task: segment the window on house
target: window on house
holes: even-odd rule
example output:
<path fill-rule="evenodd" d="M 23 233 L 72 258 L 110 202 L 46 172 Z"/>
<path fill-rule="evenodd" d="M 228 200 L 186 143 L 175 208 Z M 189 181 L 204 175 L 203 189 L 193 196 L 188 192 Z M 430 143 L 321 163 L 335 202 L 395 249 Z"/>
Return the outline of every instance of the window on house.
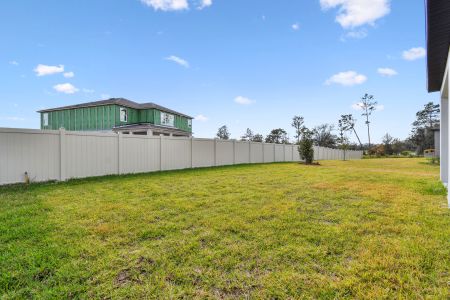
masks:
<path fill-rule="evenodd" d="M 161 113 L 161 125 L 174 127 L 174 115 L 168 113 L 162 112 Z"/>
<path fill-rule="evenodd" d="M 192 119 L 188 119 L 188 127 L 191 128 L 192 128 Z"/>
<path fill-rule="evenodd" d="M 126 108 L 120 108 L 120 122 L 128 122 L 128 113 Z"/>
<path fill-rule="evenodd" d="M 49 126 L 49 120 L 48 113 L 43 113 L 43 126 Z"/>

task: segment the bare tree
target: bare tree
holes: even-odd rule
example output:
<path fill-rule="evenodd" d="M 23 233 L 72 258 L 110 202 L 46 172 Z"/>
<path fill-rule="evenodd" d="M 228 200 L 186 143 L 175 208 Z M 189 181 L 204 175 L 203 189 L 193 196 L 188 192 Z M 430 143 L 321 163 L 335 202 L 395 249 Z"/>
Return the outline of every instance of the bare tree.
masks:
<path fill-rule="evenodd" d="M 357 120 L 353 118 L 352 114 L 347 114 L 349 115 L 341 115 L 341 119 L 343 123 L 347 130 L 350 130 L 354 132 L 355 136 L 356 136 L 361 148 L 363 148 L 363 146 L 360 139 L 358 134 L 357 133 L 355 128 L 356 122 Z"/>
<path fill-rule="evenodd" d="M 376 105 L 378 104 L 373 95 L 366 94 L 361 98 L 361 102 L 357 104 L 360 106 L 363 111 L 361 115 L 365 117 L 366 118 L 366 122 L 365 122 L 367 126 L 368 138 L 369 149 L 371 148 L 370 127 L 370 123 L 369 118 L 371 115 L 376 109 Z"/>
<path fill-rule="evenodd" d="M 300 116 L 294 116 L 292 120 L 292 122 L 291 126 L 295 128 L 295 131 L 296 133 L 294 137 L 297 139 L 297 143 L 299 143 L 304 129 L 304 118 Z"/>
<path fill-rule="evenodd" d="M 342 118 L 338 121 L 339 135 L 339 136 L 337 140 L 340 147 L 343 151 L 344 155 L 343 159 L 345 162 L 346 158 L 346 151 L 348 150 L 349 146 L 349 141 L 347 135 L 346 137 L 346 132 L 350 130 L 349 129 L 346 125 Z"/>
<path fill-rule="evenodd" d="M 242 137 L 241 135 L 241 140 L 244 141 L 261 142 L 263 142 L 264 138 L 261 134 L 255 133 L 249 128 L 247 128 L 246 132 Z"/>
<path fill-rule="evenodd" d="M 252 141 L 254 136 L 254 134 L 250 128 L 247 128 L 246 132 L 242 137 L 241 135 L 241 140 L 244 141 Z"/>

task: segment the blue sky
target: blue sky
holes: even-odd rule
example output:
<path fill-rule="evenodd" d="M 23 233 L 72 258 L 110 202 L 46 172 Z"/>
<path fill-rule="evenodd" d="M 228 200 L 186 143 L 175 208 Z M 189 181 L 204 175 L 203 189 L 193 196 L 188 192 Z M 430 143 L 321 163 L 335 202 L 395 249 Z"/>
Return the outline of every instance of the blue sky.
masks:
<path fill-rule="evenodd" d="M 366 143 L 364 121 L 354 106 L 364 93 L 374 94 L 380 105 L 372 117 L 373 139 L 379 141 L 387 131 L 394 137 L 407 138 L 416 112 L 428 101 L 438 101 L 438 95 L 426 93 L 426 79 L 424 5 L 422 1 L 358 0 L 281 0 L 277 1 L 259 0 L 78 0 L 74 1 L 46 0 L 36 1 L 15 0 L 2 2 L 0 12 L 0 63 L 1 127 L 38 128 L 40 119 L 35 110 L 115 97 L 122 97 L 139 102 L 153 102 L 196 117 L 193 124 L 196 137 L 213 137 L 220 125 L 227 124 L 234 138 L 242 135 L 247 127 L 265 135 L 273 128 L 284 128 L 293 136 L 290 125 L 292 116 L 303 115 L 308 126 L 330 123 L 336 124 L 341 114 L 353 113 L 358 120 L 358 131 Z"/>

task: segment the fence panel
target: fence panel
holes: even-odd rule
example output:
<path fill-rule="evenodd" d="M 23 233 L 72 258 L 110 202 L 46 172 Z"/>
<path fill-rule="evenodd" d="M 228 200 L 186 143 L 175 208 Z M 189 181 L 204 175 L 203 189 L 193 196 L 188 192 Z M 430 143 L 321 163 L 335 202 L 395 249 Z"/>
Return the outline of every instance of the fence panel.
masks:
<path fill-rule="evenodd" d="M 162 166 L 161 147 L 161 142 L 159 138 L 148 138 L 145 136 L 119 135 L 118 142 L 119 159 L 118 164 L 119 174 L 137 173 L 161 170 Z"/>
<path fill-rule="evenodd" d="M 251 159 L 251 163 L 262 163 L 264 162 L 263 151 L 263 144 L 261 143 L 256 143 L 252 142 L 250 145 L 251 149 L 251 156 L 250 154 Z"/>
<path fill-rule="evenodd" d="M 314 160 L 320 160 L 320 147 L 316 146 L 313 146 L 314 156 Z"/>
<path fill-rule="evenodd" d="M 215 165 L 215 140 L 205 139 L 193 139 L 192 153 L 192 157 L 193 161 L 192 163 L 193 167 L 207 167 Z"/>
<path fill-rule="evenodd" d="M 73 178 L 82 178 L 115 174 L 118 174 L 118 137 L 114 134 L 109 135 L 101 134 L 96 135 L 91 133 L 75 132 L 65 132 L 64 159 L 62 162 L 65 166 L 65 172 L 63 180 Z"/>
<path fill-rule="evenodd" d="M 64 180 L 72 178 L 81 178 L 114 174 L 122 174 L 148 172 L 163 170 L 168 170 L 249 163 L 300 161 L 297 145 L 289 145 L 205 139 L 127 135 L 109 133 L 50 131 L 0 128 L 0 185 L 25 181 L 24 173 L 27 172 L 32 181 Z M 314 146 L 314 156 L 316 160 L 344 159 L 343 150 L 319 147 Z M 360 159 L 363 155 L 362 151 L 346 151 L 346 159 Z"/>
<path fill-rule="evenodd" d="M 294 157 L 293 161 L 299 161 L 301 160 L 300 155 L 298 151 L 298 146 L 296 145 L 292 145 L 293 149 L 293 157 Z"/>
<path fill-rule="evenodd" d="M 227 140 L 227 141 L 218 140 L 217 143 L 217 150 L 216 148 L 217 154 L 216 158 L 217 160 L 217 166 L 229 165 L 233 165 L 234 163 L 234 141 Z"/>
<path fill-rule="evenodd" d="M 293 149 L 291 145 L 284 145 L 285 149 L 284 154 L 284 159 L 285 157 L 284 161 L 293 161 Z"/>
<path fill-rule="evenodd" d="M 263 143 L 264 155 L 263 154 L 264 162 L 268 163 L 276 161 L 275 160 L 275 149 L 273 144 L 269 144 Z"/>
<path fill-rule="evenodd" d="M 37 130 L 26 130 L 4 129 L 0 134 L 0 184 L 6 184 L 20 182 L 24 182 L 25 178 L 24 172 L 27 172 L 30 179 L 36 181 L 58 180 L 60 176 L 60 159 L 59 144 L 60 136 L 58 131 L 48 131 L 44 133 Z"/>
<path fill-rule="evenodd" d="M 162 151 L 162 170 L 173 170 L 191 168 L 191 141 L 190 139 L 170 137 L 161 137 L 162 145 L 161 147 Z"/>
<path fill-rule="evenodd" d="M 274 144 L 275 150 L 275 162 L 283 162 L 284 160 L 284 145 L 278 144 Z"/>
<path fill-rule="evenodd" d="M 236 159 L 235 163 L 238 164 L 250 163 L 250 144 L 249 142 L 245 142 L 239 141 L 240 142 L 236 142 Z"/>

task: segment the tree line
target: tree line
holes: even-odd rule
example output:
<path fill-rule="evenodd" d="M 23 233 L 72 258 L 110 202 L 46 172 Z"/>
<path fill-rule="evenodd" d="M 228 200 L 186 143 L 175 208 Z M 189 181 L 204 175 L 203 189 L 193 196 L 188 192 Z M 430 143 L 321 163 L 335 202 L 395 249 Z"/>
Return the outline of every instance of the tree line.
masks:
<path fill-rule="evenodd" d="M 311 140 L 312 145 L 331 148 L 339 148 L 343 150 L 363 150 L 366 154 L 375 155 L 391 155 L 400 154 L 406 151 L 413 151 L 418 154 L 422 154 L 424 150 L 434 148 L 434 135 L 433 130 L 439 123 L 440 110 L 439 105 L 432 102 L 427 103 L 424 108 L 416 113 L 416 119 L 412 125 L 411 133 L 409 137 L 403 140 L 392 137 L 388 132 L 384 135 L 381 143 L 372 143 L 371 136 L 371 132 L 372 114 L 376 111 L 378 103 L 373 95 L 365 94 L 357 105 L 359 106 L 364 123 L 367 130 L 367 143 L 363 144 L 361 138 L 356 129 L 357 119 L 351 114 L 347 114 L 341 115 L 336 125 L 327 123 L 316 126 L 310 129 L 305 126 L 305 118 L 297 115 L 292 118 L 291 126 L 295 129 L 294 141 L 290 141 L 287 131 L 281 128 L 277 128 L 270 131 L 265 137 L 261 134 L 255 133 L 248 127 L 246 131 L 240 138 L 243 141 L 261 142 L 281 144 L 300 144 L 302 138 Z M 227 141 L 231 135 L 226 124 L 219 128 L 216 137 Z M 354 135 L 358 143 L 350 142 L 349 135 Z"/>

